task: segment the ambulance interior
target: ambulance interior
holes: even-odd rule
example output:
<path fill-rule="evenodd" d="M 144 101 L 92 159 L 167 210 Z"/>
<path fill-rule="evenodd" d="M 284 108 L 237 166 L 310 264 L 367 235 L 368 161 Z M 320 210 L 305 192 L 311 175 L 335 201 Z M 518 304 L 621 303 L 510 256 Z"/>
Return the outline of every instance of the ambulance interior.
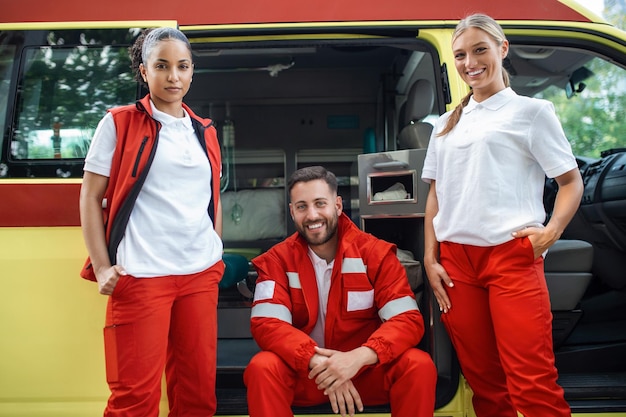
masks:
<path fill-rule="evenodd" d="M 429 296 L 427 282 L 420 263 L 423 249 L 423 209 L 428 186 L 420 180 L 421 166 L 434 120 L 444 112 L 449 99 L 448 76 L 457 70 L 439 66 L 439 58 L 432 46 L 415 38 L 415 32 L 399 30 L 381 37 L 304 36 L 270 41 L 248 40 L 217 42 L 201 31 L 188 33 L 193 45 L 195 69 L 192 87 L 185 101 L 196 113 L 215 119 L 223 150 L 222 174 L 225 257 L 229 257 L 219 299 L 218 404 L 220 414 L 243 414 L 247 413 L 242 373 L 249 359 L 259 349 L 249 334 L 249 316 L 256 275 L 248 261 L 293 233 L 285 184 L 292 171 L 304 166 L 322 164 L 337 174 L 346 214 L 361 228 L 399 246 L 428 329 L 420 347 L 432 354 L 439 371 L 437 407 L 447 404 L 457 391 L 459 371 L 453 350 Z M 600 158 L 580 156 L 579 164 L 586 186 L 582 205 L 559 245 L 546 259 L 546 269 L 553 303 L 555 351 L 562 384 L 573 409 L 583 410 L 590 404 L 604 404 L 608 408 L 626 405 L 626 231 L 626 152 L 606 149 Z M 78 78 L 55 84 L 42 74 L 78 66 L 76 57 L 85 47 L 66 43 L 27 49 L 27 62 L 21 66 L 21 89 L 12 118 L 15 128 L 5 130 L 0 175 L 7 177 L 81 177 L 82 163 L 93 129 L 105 109 L 140 94 L 127 71 L 117 82 L 128 85 L 123 95 L 93 98 L 94 108 L 73 109 L 53 99 L 69 90 L 80 95 L 82 80 Z M 521 37 L 510 39 L 513 46 L 506 65 L 512 76 L 512 88 L 520 94 L 535 95 L 552 85 L 577 100 L 584 83 L 591 84 L 594 76 L 588 68 L 590 61 L 612 59 L 595 50 L 594 56 L 573 45 L 540 44 Z M 61 159 L 41 151 L 53 135 L 67 138 L 59 151 Z M 546 181 L 546 211 L 550 214 L 555 183 Z M 72 122 L 67 114 L 93 113 L 89 122 Z M 626 81 L 623 59 L 615 65 L 622 87 Z M 329 406 L 297 411 L 301 413 L 329 412 Z M 612 398 L 599 397 L 611 386 Z M 620 147 L 626 146 L 622 123 Z M 115 59 L 121 60 L 125 52 L 121 47 Z M 400 188 L 405 194 L 392 194 Z"/>
<path fill-rule="evenodd" d="M 426 45 L 411 41 L 372 40 L 365 42 L 313 42 L 302 45 L 283 42 L 250 49 L 228 45 L 197 46 L 196 55 L 202 88 L 196 85 L 188 100 L 207 109 L 206 96 L 210 97 L 210 113 L 218 120 L 232 120 L 236 131 L 233 149 L 224 151 L 233 158 L 224 200 L 225 245 L 228 252 L 252 256 L 293 232 L 284 184 L 294 168 L 321 163 L 337 173 L 346 213 L 365 230 L 397 244 L 409 277 L 421 308 L 431 327 L 420 346 L 432 353 L 439 370 L 437 405 L 446 404 L 455 389 L 457 364 L 447 338 L 430 303 L 423 276 L 411 276 L 422 257 L 423 207 L 428 187 L 418 178 L 435 117 L 442 113 L 446 102 L 445 71 L 456 71 L 437 67 L 437 58 Z M 554 312 L 554 342 L 562 384 L 573 407 L 586 405 L 602 387 L 615 386 L 616 398 L 626 398 L 626 365 L 622 359 L 626 349 L 625 278 L 624 274 L 626 181 L 624 152 L 608 150 L 599 160 L 579 157 L 579 164 L 587 185 L 587 198 L 566 234 L 547 255 L 546 274 Z M 512 75 L 512 87 L 520 94 L 534 96 L 553 84 L 575 100 L 577 91 L 594 76 L 586 66 L 595 58 L 574 49 L 530 44 L 513 48 L 505 64 Z M 257 347 L 247 339 L 247 327 L 233 326 L 234 311 L 253 293 L 255 274 L 251 269 L 246 277 L 222 292 L 221 343 L 229 345 L 218 358 L 226 361 L 225 351 L 244 361 Z M 392 193 L 398 183 L 414 204 L 403 201 L 374 201 L 374 193 Z M 546 211 L 550 213 L 555 182 L 546 181 Z M 609 202 L 598 187 L 612 190 Z M 389 171 L 371 168 L 375 165 L 389 164 Z M 606 173 L 612 166 L 617 171 L 609 181 Z M 594 188 L 588 178 L 601 177 Z M 235 386 L 239 377 L 228 373 Z"/>

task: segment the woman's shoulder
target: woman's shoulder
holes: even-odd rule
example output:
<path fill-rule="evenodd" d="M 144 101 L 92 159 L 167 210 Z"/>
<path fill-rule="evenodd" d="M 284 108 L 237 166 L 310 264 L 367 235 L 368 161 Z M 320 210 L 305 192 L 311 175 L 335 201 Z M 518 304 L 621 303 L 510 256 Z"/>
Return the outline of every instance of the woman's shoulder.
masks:
<path fill-rule="evenodd" d="M 450 117 L 454 111 L 454 109 L 452 109 L 447 111 L 441 115 L 435 120 L 434 125 L 435 123 L 435 128 L 439 127 L 443 127 L 447 122 L 447 121 Z"/>
<path fill-rule="evenodd" d="M 139 110 L 136 103 L 131 103 L 133 104 L 122 105 L 109 109 L 108 112 L 114 116 L 123 113 L 134 112 L 138 112 Z"/>
<path fill-rule="evenodd" d="M 526 120 L 533 125 L 535 129 L 543 129 L 547 126 L 555 126 L 560 123 L 556 111 L 554 104 L 550 101 L 545 99 L 527 96 L 517 95 L 515 99 L 516 105 L 510 109 L 516 116 L 517 120 Z"/>
<path fill-rule="evenodd" d="M 518 104 L 529 110 L 539 110 L 543 109 L 547 107 L 553 107 L 553 103 L 548 100 L 540 98 L 521 95 L 516 94 L 515 99 Z"/>

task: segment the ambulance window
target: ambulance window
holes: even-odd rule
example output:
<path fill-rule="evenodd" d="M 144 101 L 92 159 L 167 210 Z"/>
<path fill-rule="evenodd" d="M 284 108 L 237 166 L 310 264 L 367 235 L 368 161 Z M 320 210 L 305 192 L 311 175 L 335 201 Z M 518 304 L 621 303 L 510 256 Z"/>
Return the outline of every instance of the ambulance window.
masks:
<path fill-rule="evenodd" d="M 78 45 L 66 45 L 63 39 L 50 32 L 47 46 L 28 47 L 24 49 L 14 116 L 14 128 L 9 157 L 14 161 L 74 159 L 81 159 L 85 157 L 95 128 L 107 109 L 113 106 L 132 102 L 136 95 L 136 85 L 131 74 L 127 45 L 92 45 L 93 41 L 84 34 L 80 34 Z"/>
<path fill-rule="evenodd" d="M 600 158 L 601 152 L 613 149 L 626 147 L 626 123 L 624 115 L 626 114 L 626 69 L 597 56 L 586 55 L 586 58 L 578 58 L 579 64 L 570 68 L 566 77 L 560 82 L 551 86 L 540 92 L 536 96 L 552 101 L 567 137 L 571 143 L 574 154 L 581 157 Z"/>
<path fill-rule="evenodd" d="M 612 149 L 626 147 L 626 128 L 624 118 L 626 107 L 626 70 L 616 65 L 598 57 L 594 57 L 580 67 L 572 71 L 565 85 L 560 87 L 553 86 L 543 91 L 539 96 L 553 101 L 566 134 L 572 145 L 575 155 L 596 158 L 600 157 L 600 152 Z"/>

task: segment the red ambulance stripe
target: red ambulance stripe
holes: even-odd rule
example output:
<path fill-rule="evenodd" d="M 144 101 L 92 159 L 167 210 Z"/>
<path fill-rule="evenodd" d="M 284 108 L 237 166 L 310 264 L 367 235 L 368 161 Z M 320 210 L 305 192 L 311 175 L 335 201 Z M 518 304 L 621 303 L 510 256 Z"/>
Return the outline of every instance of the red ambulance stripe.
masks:
<path fill-rule="evenodd" d="M 184 7 L 172 7 L 172 0 L 152 0 L 149 7 L 142 1 L 92 1 L 87 8 L 84 0 L 65 0 L 60 7 L 59 2 L 36 0 L 5 1 L 0 16 L 0 22 L 51 22 L 137 20 L 175 20 L 181 25 L 268 23 L 327 22 L 422 20 L 454 20 L 476 12 L 485 13 L 497 19 L 510 20 L 549 20 L 589 22 L 587 18 L 556 0 L 494 1 L 451 0 L 441 1 L 385 0 L 311 0 L 307 1 L 279 0 L 264 1 L 234 0 L 213 4 L 204 0 L 186 0 Z"/>
<path fill-rule="evenodd" d="M 51 226 L 79 226 L 79 201 L 80 183 L 11 183 L 9 184 L 0 184 L 0 227 L 28 227 Z"/>

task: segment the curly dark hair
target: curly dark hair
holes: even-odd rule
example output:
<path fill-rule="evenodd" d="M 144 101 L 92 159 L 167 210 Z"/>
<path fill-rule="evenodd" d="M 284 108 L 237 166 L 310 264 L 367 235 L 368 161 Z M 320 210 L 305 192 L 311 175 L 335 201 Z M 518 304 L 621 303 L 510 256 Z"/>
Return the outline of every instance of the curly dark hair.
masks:
<path fill-rule="evenodd" d="M 188 39 L 180 30 L 167 27 L 162 28 L 150 29 L 143 30 L 129 49 L 129 54 L 131 61 L 131 69 L 134 75 L 134 79 L 147 89 L 148 87 L 141 74 L 140 69 L 140 65 L 147 59 L 151 52 L 158 42 L 165 40 L 174 39 L 182 41 L 187 47 L 192 57 L 192 50 Z"/>
<path fill-rule="evenodd" d="M 147 88 L 147 85 L 144 81 L 142 77 L 140 72 L 139 67 L 142 62 L 142 48 L 144 39 L 147 34 L 152 29 L 148 29 L 142 31 L 135 41 L 133 45 L 129 47 L 129 54 L 131 62 L 131 70 L 134 75 L 135 81 L 139 82 L 142 86 Z"/>

